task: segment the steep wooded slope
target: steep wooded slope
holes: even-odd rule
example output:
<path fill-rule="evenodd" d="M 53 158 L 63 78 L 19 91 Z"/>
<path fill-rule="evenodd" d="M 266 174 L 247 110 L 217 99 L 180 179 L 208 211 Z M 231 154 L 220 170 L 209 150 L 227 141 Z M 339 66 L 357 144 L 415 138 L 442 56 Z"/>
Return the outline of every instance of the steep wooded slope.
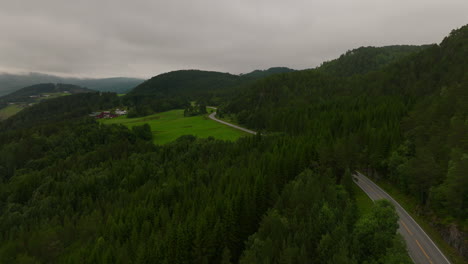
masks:
<path fill-rule="evenodd" d="M 468 132 L 467 118 L 468 74 L 468 25 L 452 32 L 438 45 L 434 45 L 387 66 L 380 70 L 363 75 L 342 78 L 312 70 L 273 76 L 257 82 L 242 94 L 220 109 L 219 113 L 233 116 L 240 123 L 257 130 L 285 132 L 292 135 L 306 135 L 323 143 L 322 148 L 318 148 L 318 155 L 336 168 L 354 166 L 365 169 L 371 174 L 388 179 L 406 193 L 413 196 L 420 204 L 422 213 L 430 215 L 435 213 L 443 233 L 445 226 L 452 224 L 464 231 L 468 226 L 467 220 L 468 177 L 462 172 L 467 165 L 468 148 L 466 144 Z M 468 254 L 467 245 L 458 239 L 454 244 L 461 254 Z"/>
<path fill-rule="evenodd" d="M 323 62 L 320 67 L 316 68 L 318 70 L 335 76 L 348 77 L 357 74 L 363 74 L 381 69 L 387 65 L 399 60 L 411 54 L 421 51 L 430 45 L 417 46 L 411 45 L 393 45 L 395 46 L 375 47 L 362 47 L 348 51 L 340 56 L 339 58 L 329 61 Z"/>

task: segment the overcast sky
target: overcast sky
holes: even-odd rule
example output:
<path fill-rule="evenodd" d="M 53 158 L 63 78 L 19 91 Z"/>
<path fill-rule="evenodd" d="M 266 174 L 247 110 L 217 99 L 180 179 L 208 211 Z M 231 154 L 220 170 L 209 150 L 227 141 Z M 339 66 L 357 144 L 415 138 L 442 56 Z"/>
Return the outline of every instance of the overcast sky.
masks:
<path fill-rule="evenodd" d="M 95 77 L 123 76 L 148 78 L 164 72 L 181 69 L 194 69 L 213 70 L 238 74 L 274 66 L 284 66 L 296 69 L 312 68 L 324 61 L 335 58 L 348 50 L 362 46 L 379 46 L 397 44 L 415 44 L 438 43 L 453 29 L 468 23 L 468 0 L 240 0 L 75 0 L 0 0 L 0 72 L 41 72 L 68 76 Z"/>

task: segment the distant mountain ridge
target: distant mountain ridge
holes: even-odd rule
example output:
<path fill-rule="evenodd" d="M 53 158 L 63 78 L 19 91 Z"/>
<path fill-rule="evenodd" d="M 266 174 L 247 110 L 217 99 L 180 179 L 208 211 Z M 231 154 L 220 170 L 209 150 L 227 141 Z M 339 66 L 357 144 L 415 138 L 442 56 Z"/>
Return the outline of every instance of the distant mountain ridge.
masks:
<path fill-rule="evenodd" d="M 38 84 L 22 88 L 0 98 L 0 120 L 6 119 L 14 115 L 22 110 L 40 102 L 44 100 L 75 94 L 97 92 L 87 88 L 69 84 L 53 83 L 45 83 L 43 84 Z"/>
<path fill-rule="evenodd" d="M 66 83 L 86 87 L 93 90 L 110 92 L 125 93 L 138 85 L 144 81 L 143 79 L 122 77 L 104 78 L 70 78 L 31 72 L 27 74 L 18 74 L 0 73 L 0 96 L 10 93 L 27 86 L 44 83 Z"/>
<path fill-rule="evenodd" d="M 4 107 L 7 103 L 17 103 L 26 104 L 36 102 L 38 98 L 44 97 L 48 97 L 52 95 L 61 93 L 66 94 L 75 94 L 80 93 L 95 92 L 95 91 L 87 88 L 69 84 L 53 83 L 47 83 L 43 84 L 38 84 L 26 87 L 4 96 L 0 97 L 0 108 Z"/>

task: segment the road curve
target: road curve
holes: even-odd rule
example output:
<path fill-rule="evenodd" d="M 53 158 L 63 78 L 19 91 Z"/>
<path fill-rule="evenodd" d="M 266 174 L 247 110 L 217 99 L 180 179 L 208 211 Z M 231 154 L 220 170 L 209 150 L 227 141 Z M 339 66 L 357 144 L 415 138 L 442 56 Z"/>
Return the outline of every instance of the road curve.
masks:
<path fill-rule="evenodd" d="M 353 178 L 355 183 L 374 201 L 380 199 L 384 199 L 388 200 L 394 205 L 399 217 L 399 227 L 398 231 L 404 238 L 406 242 L 409 254 L 415 264 L 450 264 L 449 260 L 444 255 L 424 231 L 404 209 L 389 195 L 378 186 L 360 172 L 356 172 Z"/>
<path fill-rule="evenodd" d="M 257 132 L 241 127 L 224 121 L 219 119 L 215 117 L 216 115 L 216 111 L 213 111 L 209 116 L 209 118 L 215 121 L 223 124 L 234 128 L 248 133 L 253 134 L 255 135 Z M 216 110 L 217 108 L 213 107 L 206 107 L 208 108 Z"/>

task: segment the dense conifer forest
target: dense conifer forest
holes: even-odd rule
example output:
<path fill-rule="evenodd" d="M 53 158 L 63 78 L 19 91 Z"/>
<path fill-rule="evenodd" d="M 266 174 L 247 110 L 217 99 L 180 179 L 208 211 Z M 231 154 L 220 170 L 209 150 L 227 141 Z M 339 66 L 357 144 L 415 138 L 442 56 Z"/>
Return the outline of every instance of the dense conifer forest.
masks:
<path fill-rule="evenodd" d="M 435 224 L 442 228 L 455 224 L 458 229 L 464 232 L 468 229 L 468 179 L 466 175 L 468 148 L 467 104 L 468 100 L 468 25 L 454 31 L 438 45 L 434 45 L 387 66 L 381 70 L 362 75 L 355 75 L 345 78 L 338 78 L 313 70 L 272 76 L 258 82 L 224 106 L 221 112 L 225 115 L 231 115 L 240 123 L 257 130 L 285 132 L 290 135 L 306 135 L 324 144 L 317 151 L 330 159 L 325 162 L 336 169 L 350 166 L 364 170 L 378 179 L 386 179 L 408 194 L 413 196 L 420 204 L 420 213 L 435 219 Z M 462 245 L 460 252 L 468 252 Z"/>
<path fill-rule="evenodd" d="M 403 45 L 394 45 L 396 46 L 374 47 L 362 47 L 348 51 L 335 60 L 323 62 L 317 70 L 336 76 L 347 77 L 358 74 L 363 74 L 381 69 L 387 65 L 397 61 L 408 55 L 421 51 L 430 45 L 417 46 Z"/>
<path fill-rule="evenodd" d="M 454 31 L 438 45 L 432 45 L 369 73 L 335 75 L 315 70 L 281 73 L 235 85 L 236 77 L 216 73 L 217 78 L 193 82 L 193 91 L 182 83 L 175 86 L 173 94 L 162 89 L 153 90 L 150 79 L 124 98 L 111 93 L 77 94 L 45 101 L 24 110 L 0 124 L 0 263 L 351 263 L 410 263 L 403 240 L 396 234 L 398 218 L 392 204 L 380 200 L 367 212 L 358 211 L 352 184 L 352 172 L 357 169 L 365 170 L 375 177 L 384 178 L 419 200 L 422 212 L 434 214 L 441 225 L 456 224 L 461 230 L 467 226 L 468 181 L 466 175 L 468 160 L 467 92 L 468 25 Z M 148 126 L 129 128 L 118 125 L 102 125 L 87 115 L 92 111 L 125 105 L 133 108 L 135 116 L 175 108 L 187 108 L 191 100 L 211 92 L 196 89 L 211 83 L 213 88 L 219 82 L 229 88 L 229 93 L 215 93 L 220 100 L 209 99 L 199 105 L 220 102 L 219 115 L 229 116 L 241 124 L 263 132 L 233 142 L 184 136 L 167 145 L 153 145 Z M 147 87 L 147 97 L 136 92 Z"/>
<path fill-rule="evenodd" d="M 309 236 L 318 237 L 316 242 L 311 241 L 309 249 L 315 249 L 322 238 L 333 228 L 338 228 L 342 236 L 353 238 L 353 230 L 360 216 L 352 208 L 354 203 L 344 187 L 336 186 L 339 176 L 331 168 L 308 164 L 315 159 L 314 143 L 305 138 L 250 136 L 233 143 L 209 139 L 202 140 L 187 136 L 165 146 L 155 146 L 146 138 L 121 126 L 104 126 L 88 118 L 53 125 L 49 124 L 2 133 L 2 150 L 0 157 L 2 164 L 2 213 L 0 220 L 3 241 L 0 256 L 3 262 L 38 263 L 202 263 L 237 262 L 244 249 L 244 243 L 257 229 L 265 211 L 281 200 L 282 187 L 295 178 L 305 168 L 310 167 L 320 184 L 312 187 L 329 189 L 312 202 L 318 205 L 302 208 L 310 214 L 330 208 L 319 227 L 309 231 Z M 291 206 L 304 206 L 303 202 L 316 197 L 302 196 L 315 190 L 308 189 L 297 193 L 300 204 L 291 201 Z M 338 257 L 352 260 L 358 257 L 351 248 Z M 395 238 L 396 220 L 391 227 L 387 240 Z M 341 219 L 345 219 L 349 229 L 339 229 Z M 317 260 L 332 257 L 337 253 L 331 251 Z M 297 232 L 303 232 L 306 226 L 298 226 Z M 313 176 L 307 170 L 302 177 Z M 391 207 L 389 214 L 395 214 Z"/>

